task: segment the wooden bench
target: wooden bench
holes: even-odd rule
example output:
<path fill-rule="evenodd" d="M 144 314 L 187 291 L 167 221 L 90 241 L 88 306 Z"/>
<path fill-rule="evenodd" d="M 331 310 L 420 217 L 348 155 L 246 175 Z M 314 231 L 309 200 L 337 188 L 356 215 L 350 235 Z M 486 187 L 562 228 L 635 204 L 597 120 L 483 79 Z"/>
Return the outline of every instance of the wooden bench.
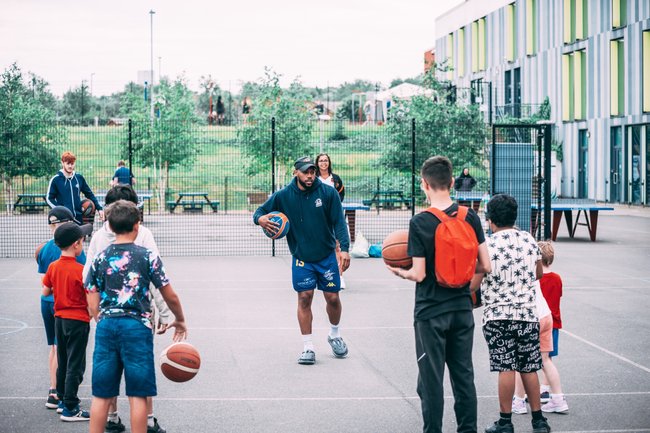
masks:
<path fill-rule="evenodd" d="M 403 205 L 407 209 L 411 209 L 411 200 L 404 197 L 401 191 L 376 191 L 374 194 L 372 199 L 367 199 L 362 201 L 363 205 L 372 207 L 374 206 L 377 210 L 382 209 L 390 210 L 395 209 L 400 209 Z"/>
<path fill-rule="evenodd" d="M 251 192 L 247 194 L 247 200 L 249 209 L 254 210 L 258 207 L 262 204 L 265 203 L 269 196 L 269 194 L 264 192 Z M 250 209 L 254 207 L 255 209 Z"/>
<path fill-rule="evenodd" d="M 14 204 L 14 209 L 20 211 L 24 213 L 39 213 L 43 211 L 43 209 L 49 209 L 49 206 L 46 201 L 46 194 L 18 194 L 16 202 Z"/>

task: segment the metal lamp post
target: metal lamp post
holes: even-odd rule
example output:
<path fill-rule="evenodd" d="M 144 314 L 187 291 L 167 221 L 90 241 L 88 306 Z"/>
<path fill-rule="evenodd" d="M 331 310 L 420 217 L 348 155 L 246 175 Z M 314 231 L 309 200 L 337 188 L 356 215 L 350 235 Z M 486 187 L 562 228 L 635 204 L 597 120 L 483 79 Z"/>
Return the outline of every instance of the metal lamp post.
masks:
<path fill-rule="evenodd" d="M 153 122 L 154 116 L 154 77 L 153 54 L 153 16 L 155 13 L 154 9 L 149 11 L 150 17 L 150 71 L 151 75 L 150 88 L 150 117 Z"/>

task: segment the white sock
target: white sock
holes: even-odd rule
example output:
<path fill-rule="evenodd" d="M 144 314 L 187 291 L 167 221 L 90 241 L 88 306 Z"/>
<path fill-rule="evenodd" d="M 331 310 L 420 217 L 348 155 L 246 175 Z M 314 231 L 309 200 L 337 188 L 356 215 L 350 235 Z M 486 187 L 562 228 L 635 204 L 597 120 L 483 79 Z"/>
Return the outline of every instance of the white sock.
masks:
<path fill-rule="evenodd" d="M 550 398 L 553 400 L 560 401 L 564 399 L 564 394 L 550 394 Z"/>
<path fill-rule="evenodd" d="M 330 330 L 329 337 L 332 339 L 340 337 L 339 326 L 340 325 L 334 325 L 330 324 L 331 328 Z"/>
<path fill-rule="evenodd" d="M 314 347 L 312 338 L 312 334 L 308 334 L 306 335 L 302 335 L 303 341 L 303 345 L 304 351 L 309 350 L 314 351 Z"/>
<path fill-rule="evenodd" d="M 116 411 L 114 412 L 109 412 L 108 415 L 107 421 L 110 421 L 116 423 L 120 420 L 119 419 L 118 412 Z"/>
<path fill-rule="evenodd" d="M 154 418 L 154 414 L 152 413 L 147 415 L 147 423 L 148 427 L 154 427 L 155 423 Z"/>
<path fill-rule="evenodd" d="M 550 385 L 546 385 L 542 384 L 540 386 L 540 393 L 546 392 L 550 392 Z"/>
<path fill-rule="evenodd" d="M 514 395 L 514 399 L 517 401 L 525 401 L 525 397 L 520 397 L 516 395 Z"/>

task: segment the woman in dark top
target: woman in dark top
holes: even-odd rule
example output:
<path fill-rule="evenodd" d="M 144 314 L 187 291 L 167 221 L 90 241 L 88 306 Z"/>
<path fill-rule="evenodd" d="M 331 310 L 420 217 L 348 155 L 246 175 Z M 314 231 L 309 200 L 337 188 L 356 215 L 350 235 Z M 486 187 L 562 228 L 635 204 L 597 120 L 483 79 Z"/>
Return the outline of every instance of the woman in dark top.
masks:
<path fill-rule="evenodd" d="M 464 168 L 461 175 L 455 179 L 454 187 L 456 191 L 471 191 L 476 184 L 476 180 L 469 174 L 469 168 Z"/>

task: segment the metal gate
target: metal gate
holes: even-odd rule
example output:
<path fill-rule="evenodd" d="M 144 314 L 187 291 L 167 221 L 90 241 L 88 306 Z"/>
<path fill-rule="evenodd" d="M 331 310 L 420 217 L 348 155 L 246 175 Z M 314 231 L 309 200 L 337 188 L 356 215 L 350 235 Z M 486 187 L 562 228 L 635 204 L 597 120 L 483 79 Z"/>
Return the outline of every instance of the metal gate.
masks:
<path fill-rule="evenodd" d="M 492 126 L 492 141 L 490 162 L 491 172 L 491 195 L 502 193 L 512 195 L 517 201 L 518 205 L 517 228 L 531 232 L 538 240 L 551 238 L 551 138 L 552 130 L 550 124 L 503 124 Z"/>

